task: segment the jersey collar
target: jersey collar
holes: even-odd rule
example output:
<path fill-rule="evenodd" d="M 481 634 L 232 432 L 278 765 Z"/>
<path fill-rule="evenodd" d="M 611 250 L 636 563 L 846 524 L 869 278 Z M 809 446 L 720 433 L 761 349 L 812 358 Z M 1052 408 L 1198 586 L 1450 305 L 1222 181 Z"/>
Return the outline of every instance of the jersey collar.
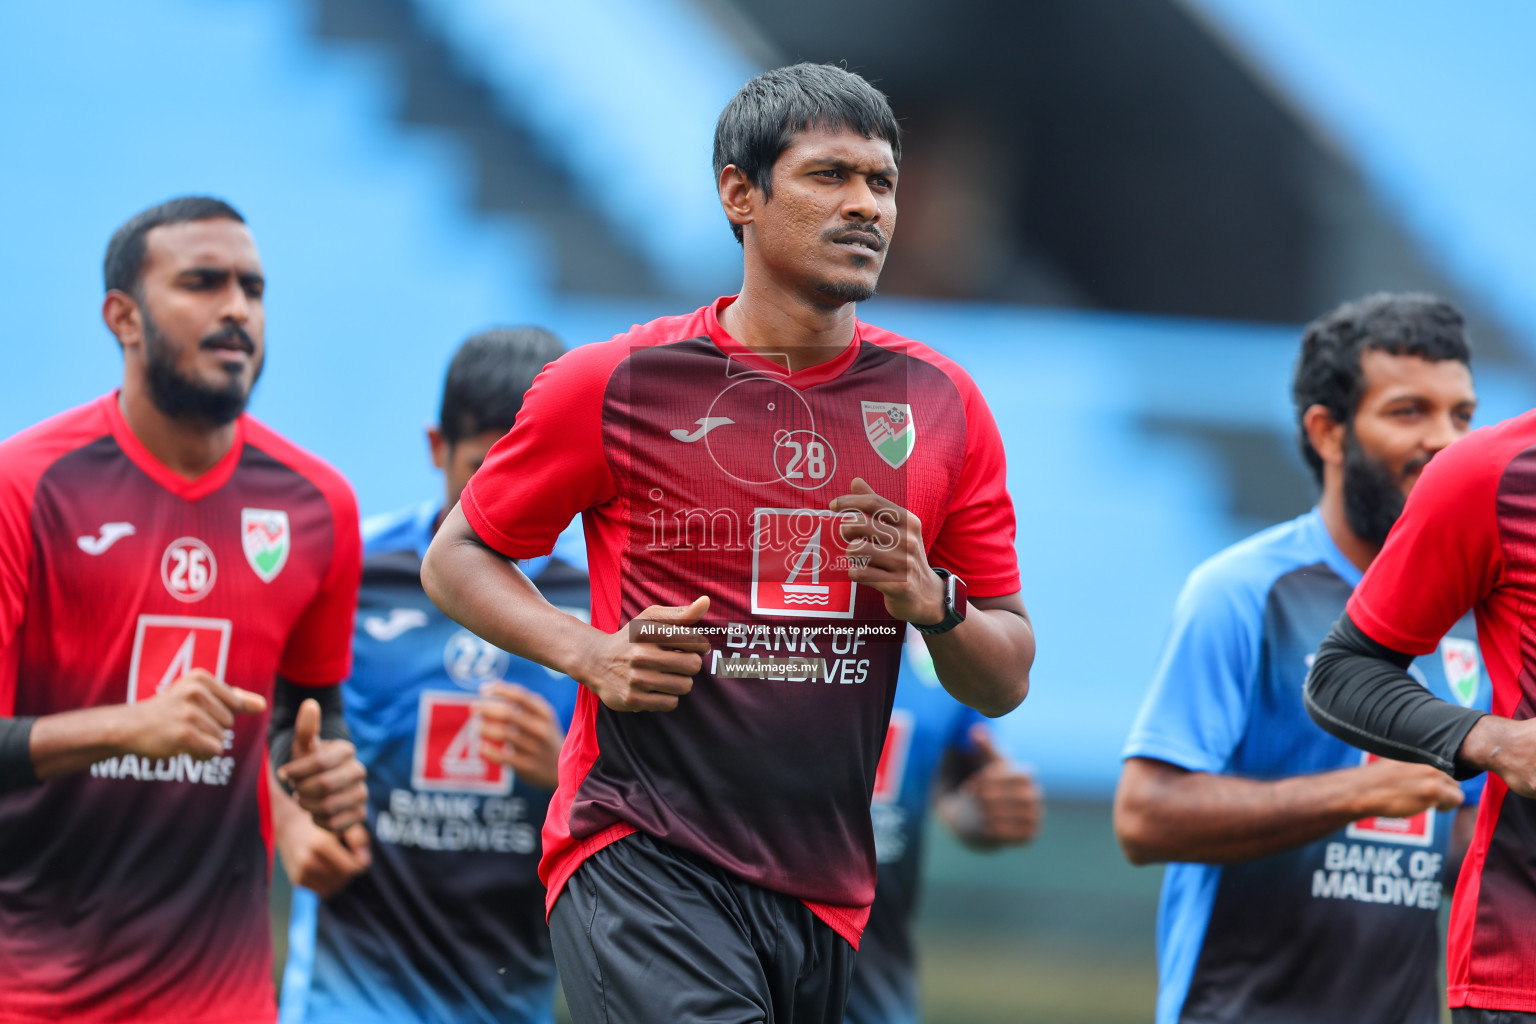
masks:
<path fill-rule="evenodd" d="M 114 391 L 99 399 L 118 445 L 131 462 L 165 490 L 186 501 L 197 501 L 220 489 L 233 475 L 243 453 L 245 414 L 241 415 L 234 423 L 234 438 L 229 450 L 215 465 L 196 478 L 186 479 L 162 463 L 146 448 L 129 427 L 119 405 L 119 391 Z"/>
<path fill-rule="evenodd" d="M 709 335 L 718 348 L 732 358 L 741 362 L 747 369 L 777 378 L 798 389 L 807 389 L 836 379 L 854 363 L 861 347 L 862 323 L 856 319 L 854 337 L 841 353 L 827 361 L 790 374 L 782 364 L 764 357 L 732 337 L 720 324 L 719 313 L 738 299 L 740 295 L 724 296 L 705 308 L 706 324 Z"/>
<path fill-rule="evenodd" d="M 1334 541 L 1323 520 L 1320 508 L 1314 507 L 1306 516 L 1315 541 L 1323 556 L 1324 563 L 1352 588 L 1358 586 L 1364 573 L 1344 554 Z"/>

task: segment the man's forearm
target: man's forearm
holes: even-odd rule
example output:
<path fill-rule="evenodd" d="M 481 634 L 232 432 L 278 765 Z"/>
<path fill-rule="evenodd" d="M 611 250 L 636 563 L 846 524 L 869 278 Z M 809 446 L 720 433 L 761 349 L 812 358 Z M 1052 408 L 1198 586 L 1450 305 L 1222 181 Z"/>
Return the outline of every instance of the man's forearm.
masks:
<path fill-rule="evenodd" d="M 1035 654 L 1035 640 L 1031 623 L 1017 594 L 1008 597 L 972 599 L 966 620 L 947 633 L 925 637 L 937 676 L 951 696 L 990 717 L 1005 715 L 1023 701 L 1029 689 L 1029 673 Z"/>
<path fill-rule="evenodd" d="M 1307 711 L 1319 726 L 1348 743 L 1384 757 L 1432 765 L 1463 780 L 1491 766 L 1458 759 L 1458 752 L 1484 712 L 1460 707 L 1438 698 L 1406 672 L 1412 656 L 1383 647 L 1360 630 L 1347 615 L 1341 616 L 1318 651 L 1304 691 Z"/>
<path fill-rule="evenodd" d="M 578 679 L 585 638 L 599 631 L 551 605 L 517 567 L 476 537 L 459 507 L 455 505 L 434 538 L 422 565 L 422 583 L 429 597 L 445 613 L 477 635 L 507 651 Z"/>
<path fill-rule="evenodd" d="M 1357 768 L 1269 781 L 1186 771 L 1139 758 L 1128 759 L 1114 808 L 1116 833 L 1130 861 L 1140 864 L 1163 862 L 1234 863 L 1253 860 L 1309 843 L 1369 814 L 1362 797 Z"/>
<path fill-rule="evenodd" d="M 109 705 L 69 711 L 37 718 L 30 731 L 29 744 L 30 759 L 37 779 L 43 781 L 84 771 L 96 762 L 128 752 L 128 728 L 125 719 L 126 705 Z"/>

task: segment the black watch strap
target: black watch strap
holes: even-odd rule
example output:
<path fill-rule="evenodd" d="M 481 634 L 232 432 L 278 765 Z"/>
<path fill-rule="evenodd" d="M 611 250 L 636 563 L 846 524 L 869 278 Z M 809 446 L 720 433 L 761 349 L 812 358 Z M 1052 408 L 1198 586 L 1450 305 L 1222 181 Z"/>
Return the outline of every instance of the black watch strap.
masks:
<path fill-rule="evenodd" d="M 963 597 L 957 599 L 957 593 L 960 589 L 958 578 L 945 569 L 934 567 L 933 571 L 941 580 L 944 585 L 944 595 L 943 600 L 944 616 L 939 622 L 928 625 L 913 623 L 914 627 L 923 635 L 939 635 L 950 631 L 965 620 L 965 609 Z"/>

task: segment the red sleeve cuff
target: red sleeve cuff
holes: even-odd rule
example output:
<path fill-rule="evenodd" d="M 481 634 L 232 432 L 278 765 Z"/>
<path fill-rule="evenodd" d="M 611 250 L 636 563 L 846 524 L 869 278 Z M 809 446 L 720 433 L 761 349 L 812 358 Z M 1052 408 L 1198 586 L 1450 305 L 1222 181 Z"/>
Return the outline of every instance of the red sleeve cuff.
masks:
<path fill-rule="evenodd" d="M 520 544 L 498 529 L 483 512 L 473 493 L 473 481 L 461 493 L 460 506 L 469 525 L 482 542 L 509 559 L 527 559 L 549 554 L 553 544 L 536 551 L 537 545 Z"/>
<path fill-rule="evenodd" d="M 1358 600 L 1352 600 L 1345 609 L 1351 621 L 1372 640 L 1392 650 L 1417 657 L 1432 653 L 1438 646 L 1438 638 L 1427 641 L 1407 636 L 1393 628 Z"/>
<path fill-rule="evenodd" d="M 967 592 L 970 597 L 983 598 L 1001 597 L 1016 594 L 1021 591 L 1021 577 L 1016 573 L 1007 576 L 985 577 L 975 580 L 964 576 L 960 577 L 965 580 Z"/>

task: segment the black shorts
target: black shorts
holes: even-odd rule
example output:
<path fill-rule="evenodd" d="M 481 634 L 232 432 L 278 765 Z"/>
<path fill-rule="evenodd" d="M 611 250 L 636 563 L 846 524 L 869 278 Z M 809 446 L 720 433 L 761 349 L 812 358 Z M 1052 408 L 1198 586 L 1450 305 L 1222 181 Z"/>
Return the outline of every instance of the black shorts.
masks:
<path fill-rule="evenodd" d="M 1490 1010 L 1465 1007 L 1451 1009 L 1452 1024 L 1536 1024 L 1536 1014 L 1517 1011 Z"/>
<path fill-rule="evenodd" d="M 852 946 L 795 898 L 755 886 L 700 858 L 637 833 L 599 851 L 584 862 L 566 884 L 551 913 L 550 924 L 556 962 L 574 1024 L 840 1024 L 855 956 Z"/>

